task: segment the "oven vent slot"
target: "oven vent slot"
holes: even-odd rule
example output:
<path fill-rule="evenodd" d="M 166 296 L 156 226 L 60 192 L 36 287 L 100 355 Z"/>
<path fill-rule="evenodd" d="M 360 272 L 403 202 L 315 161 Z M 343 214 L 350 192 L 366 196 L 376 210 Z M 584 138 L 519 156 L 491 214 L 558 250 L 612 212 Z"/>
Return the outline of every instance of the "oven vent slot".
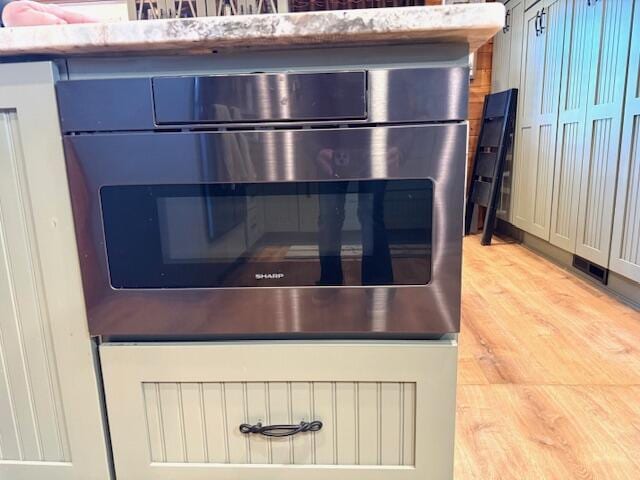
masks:
<path fill-rule="evenodd" d="M 605 268 L 593 263 L 588 260 L 574 254 L 573 259 L 573 267 L 605 285 L 608 283 L 608 278 L 609 270 Z"/>

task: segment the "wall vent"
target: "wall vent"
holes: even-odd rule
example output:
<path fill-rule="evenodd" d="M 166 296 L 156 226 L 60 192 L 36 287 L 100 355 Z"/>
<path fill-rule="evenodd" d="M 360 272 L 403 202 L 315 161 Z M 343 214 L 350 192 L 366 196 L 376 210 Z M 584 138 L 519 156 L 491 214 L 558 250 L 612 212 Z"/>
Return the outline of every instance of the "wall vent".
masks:
<path fill-rule="evenodd" d="M 584 273 L 605 285 L 608 283 L 608 278 L 609 270 L 593 263 L 588 260 L 578 256 L 574 254 L 573 259 L 573 267 Z"/>

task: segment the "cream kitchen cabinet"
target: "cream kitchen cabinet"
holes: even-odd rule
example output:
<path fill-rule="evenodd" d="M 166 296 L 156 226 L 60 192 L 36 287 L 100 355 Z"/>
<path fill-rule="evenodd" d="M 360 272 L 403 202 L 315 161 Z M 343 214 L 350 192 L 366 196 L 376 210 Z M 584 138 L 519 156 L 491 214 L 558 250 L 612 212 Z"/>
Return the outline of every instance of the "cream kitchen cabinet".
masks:
<path fill-rule="evenodd" d="M 453 461 L 457 343 L 451 339 L 418 342 L 400 341 L 370 342 L 241 342 L 174 344 L 104 344 L 100 350 L 117 480 L 207 479 L 288 480 L 306 479 L 371 480 L 451 480 Z M 304 432 L 285 438 L 272 438 L 240 432 L 240 424 L 298 424 L 302 422 L 321 421 L 323 427 L 317 432 Z"/>
<path fill-rule="evenodd" d="M 520 110 L 516 135 L 516 152 L 514 166 L 514 180 L 512 200 L 512 220 L 516 226 L 534 235 L 548 240 L 551 221 L 551 210 L 559 93 L 566 4 L 565 0 L 544 0 L 525 13 L 524 27 L 522 71 L 519 96 L 519 104 Z"/>
<path fill-rule="evenodd" d="M 512 188 L 512 223 L 521 229 L 605 268 L 611 263 L 611 269 L 631 278 L 637 278 L 633 267 L 635 260 L 635 227 L 626 225 L 636 221 L 634 170 L 634 86 L 637 82 L 634 52 L 638 50 L 631 40 L 633 14 L 638 15 L 639 1 L 601 0 L 588 2 L 580 0 L 542 0 L 525 12 L 518 122 L 515 143 L 514 182 Z M 622 135 L 623 107 L 625 107 L 625 131 Z M 625 83 L 632 85 L 625 90 Z"/>
<path fill-rule="evenodd" d="M 551 218 L 550 243 L 574 253 L 576 245 L 578 206 L 580 194 L 581 173 L 583 160 L 586 114 L 588 98 L 591 57 L 591 52 L 594 41 L 592 34 L 595 8 L 581 0 L 568 0 L 566 13 L 571 26 L 565 29 L 565 34 L 558 122 L 558 134 L 555 150 L 555 162 Z"/>
<path fill-rule="evenodd" d="M 640 9 L 636 6 L 633 18 L 633 31 L 629 56 L 628 75 L 624 113 L 624 121 L 615 206 L 610 261 L 610 270 L 636 281 L 640 283 Z"/>
<path fill-rule="evenodd" d="M 624 86 L 629 44 L 633 3 L 622 0 L 605 0 L 598 2 L 584 2 L 580 0 L 568 0 L 561 90 L 552 211 L 551 243 L 603 266 L 607 266 L 611 233 L 616 174 L 619 154 L 619 143 L 624 95 Z"/>
<path fill-rule="evenodd" d="M 626 0 L 601 0 L 590 3 L 594 13 L 594 20 L 590 35 L 593 40 L 586 113 L 584 151 L 580 180 L 580 198 L 578 204 L 576 254 L 604 267 L 608 266 L 618 164 L 626 77 L 633 6 L 634 2 Z"/>
<path fill-rule="evenodd" d="M 522 57 L 524 18 L 524 0 L 510 0 L 505 5 L 506 9 L 505 26 L 494 38 L 492 84 L 492 93 L 498 92 L 513 88 L 520 88 L 520 74 Z M 513 142 L 507 154 L 497 214 L 499 218 L 509 221 L 511 217 L 511 192 L 513 173 L 513 158 L 514 146 Z"/>
<path fill-rule="evenodd" d="M 491 93 L 503 91 L 512 88 L 519 88 L 520 80 L 520 67 L 522 52 L 522 42 L 524 15 L 524 4 L 523 0 L 509 0 L 505 6 L 506 10 L 505 25 L 502 30 L 494 37 L 492 83 Z"/>
<path fill-rule="evenodd" d="M 104 480 L 111 479 L 99 389 L 91 341 L 88 332 L 60 132 L 54 87 L 56 70 L 51 62 L 0 64 L 0 479 Z"/>
<path fill-rule="evenodd" d="M 511 40 L 511 34 L 509 30 L 509 7 L 507 4 L 506 8 L 505 25 L 501 31 L 494 38 L 492 64 L 491 91 L 493 93 L 502 91 L 506 89 L 508 84 L 509 63 Z"/>

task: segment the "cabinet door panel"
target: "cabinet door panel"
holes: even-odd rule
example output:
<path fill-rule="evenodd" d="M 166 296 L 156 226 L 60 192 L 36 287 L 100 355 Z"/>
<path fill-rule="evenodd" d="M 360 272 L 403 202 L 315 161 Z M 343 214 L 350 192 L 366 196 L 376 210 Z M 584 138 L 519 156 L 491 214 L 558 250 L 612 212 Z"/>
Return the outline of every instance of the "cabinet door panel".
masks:
<path fill-rule="evenodd" d="M 520 84 L 520 78 L 523 42 L 524 18 L 524 6 L 522 2 L 511 2 L 509 5 L 510 17 L 509 21 L 510 23 L 509 32 L 511 36 L 509 62 L 508 71 L 507 88 L 519 88 Z"/>
<path fill-rule="evenodd" d="M 552 208 L 552 220 L 550 236 L 551 243 L 571 252 L 575 251 L 575 239 L 577 224 L 576 220 L 578 204 L 581 155 L 584 131 L 584 121 L 571 122 L 565 121 L 560 123 L 556 153 L 556 163 L 554 173 L 554 190 Z"/>
<path fill-rule="evenodd" d="M 523 69 L 521 80 L 521 88 L 522 108 L 520 113 L 521 125 L 532 125 L 536 119 L 536 105 L 539 101 L 541 73 L 539 62 L 540 62 L 541 48 L 542 43 L 540 37 L 536 35 L 536 18 L 535 11 L 531 11 L 527 13 L 525 20 L 525 35 L 522 65 Z"/>
<path fill-rule="evenodd" d="M 104 480 L 110 477 L 100 398 L 91 340 L 88 333 L 62 146 L 60 136 L 54 86 L 56 71 L 50 61 L 18 64 L 0 64 L 0 479 Z"/>
<path fill-rule="evenodd" d="M 494 93 L 504 90 L 506 82 L 506 78 L 509 66 L 508 59 L 509 55 L 510 37 L 510 33 L 502 30 L 494 36 L 492 67 L 492 85 L 491 92 Z"/>
<path fill-rule="evenodd" d="M 521 1 L 512 1 L 509 5 L 510 17 L 509 21 L 511 38 L 507 85 L 507 88 L 515 88 L 520 90 L 520 75 L 522 68 L 523 34 L 524 30 L 524 3 Z M 506 155 L 504 172 L 501 189 L 497 214 L 498 218 L 511 222 L 513 216 L 511 208 L 512 198 L 512 189 L 514 182 L 514 159 L 516 152 L 515 142 L 517 137 L 517 131 L 519 124 L 516 118 L 516 123 L 510 148 Z M 517 111 L 519 111 L 521 103 L 521 97 L 519 93 Z"/>
<path fill-rule="evenodd" d="M 549 124 L 555 120 L 558 110 L 560 80 L 562 61 L 562 52 L 564 40 L 564 29 L 566 0 L 552 0 L 544 3 L 544 14 L 541 21 L 544 30 L 540 37 L 543 41 L 544 51 L 539 68 L 542 68 L 542 88 L 539 113 L 543 117 L 540 124 Z"/>
<path fill-rule="evenodd" d="M 584 135 L 591 54 L 594 43 L 592 30 L 593 26 L 594 8 L 582 0 L 568 0 L 567 5 L 565 34 L 558 122 L 558 132 L 554 173 L 554 183 L 550 237 L 551 244 L 575 253 L 578 209 L 580 191 L 581 169 L 584 145 Z"/>
<path fill-rule="evenodd" d="M 559 94 L 564 36 L 565 8 L 566 0 L 544 1 L 545 14 L 541 22 L 544 28 L 543 34 L 539 37 L 542 41 L 542 53 L 540 59 L 540 64 L 542 71 L 540 102 L 537 106 L 539 136 L 536 162 L 537 166 L 535 180 L 534 214 L 529 232 L 544 239 L 548 240 L 550 231 L 556 137 L 557 131 Z"/>
<path fill-rule="evenodd" d="M 539 125 L 538 130 L 537 159 L 535 163 L 535 176 L 530 178 L 534 179 L 534 195 L 532 205 L 532 224 L 530 227 L 529 232 L 542 238 L 548 239 L 549 233 L 552 193 L 553 172 L 555 151 L 556 127 L 555 122 Z"/>
<path fill-rule="evenodd" d="M 608 266 L 618 163 L 625 79 L 627 66 L 633 2 L 625 0 L 603 0 L 594 4 L 595 20 L 592 34 L 596 41 L 592 51 L 594 56 L 591 61 L 590 82 L 586 120 L 585 144 L 586 148 L 582 167 L 581 188 L 578 217 L 576 253 L 602 266 Z"/>
<path fill-rule="evenodd" d="M 532 170 L 537 165 L 531 159 L 531 152 L 536 150 L 537 138 L 536 131 L 529 126 L 519 128 L 517 146 L 519 157 L 516 173 L 514 191 L 513 203 L 512 207 L 513 211 L 513 221 L 516 226 L 526 231 L 530 228 L 533 204 L 530 199 L 532 196 L 531 191 L 534 185 L 529 179 L 534 178 L 535 174 Z"/>
<path fill-rule="evenodd" d="M 557 126 L 557 117 L 564 37 L 565 7 L 565 0 L 549 0 L 541 3 L 545 13 L 542 21 L 545 31 L 541 34 L 536 33 L 536 19 L 538 10 L 527 12 L 525 21 L 527 34 L 524 64 L 525 68 L 521 83 L 525 86 L 519 130 L 532 128 L 530 137 L 526 139 L 518 139 L 517 182 L 514 194 L 517 198 L 514 214 L 514 224 L 527 232 L 548 240 L 550 231 L 552 194 Z"/>
<path fill-rule="evenodd" d="M 453 340 L 414 342 L 252 342 L 135 344 L 104 344 L 100 347 L 117 480 L 174 479 L 280 479 L 394 480 L 451 479 L 453 474 L 453 447 L 457 345 Z M 322 421 L 322 429 L 279 438 L 240 433 L 240 424 L 296 424 L 313 420 Z"/>
<path fill-rule="evenodd" d="M 522 65 L 523 70 L 519 94 L 519 110 L 516 134 L 514 165 L 513 189 L 511 210 L 513 224 L 524 230 L 528 231 L 532 223 L 532 207 L 531 182 L 536 155 L 532 155 L 537 144 L 537 130 L 534 126 L 537 119 L 535 112 L 535 106 L 539 97 L 540 88 L 539 75 L 540 38 L 536 33 L 536 11 L 528 11 L 525 17 L 524 24 L 524 41 Z"/>
<path fill-rule="evenodd" d="M 634 12 L 633 27 L 633 33 L 629 61 L 622 139 L 614 216 L 610 261 L 610 270 L 636 281 L 640 283 L 640 12 L 637 7 Z"/>

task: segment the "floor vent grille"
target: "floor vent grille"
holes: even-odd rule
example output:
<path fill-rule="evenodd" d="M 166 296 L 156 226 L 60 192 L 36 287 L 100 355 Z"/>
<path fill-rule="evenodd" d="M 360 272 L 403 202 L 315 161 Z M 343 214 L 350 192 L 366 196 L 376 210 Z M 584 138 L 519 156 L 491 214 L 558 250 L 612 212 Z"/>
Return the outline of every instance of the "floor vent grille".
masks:
<path fill-rule="evenodd" d="M 608 278 L 609 270 L 593 263 L 588 260 L 578 256 L 574 254 L 573 259 L 573 267 L 593 278 L 605 285 L 608 283 Z"/>

